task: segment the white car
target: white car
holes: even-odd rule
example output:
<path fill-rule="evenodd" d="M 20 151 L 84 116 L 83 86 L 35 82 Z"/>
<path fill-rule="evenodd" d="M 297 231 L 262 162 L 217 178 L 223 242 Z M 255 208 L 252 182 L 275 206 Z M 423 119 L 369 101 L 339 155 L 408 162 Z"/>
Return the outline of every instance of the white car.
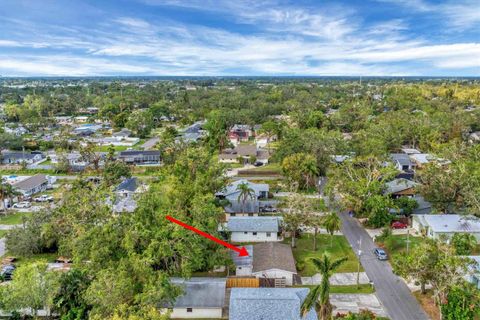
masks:
<path fill-rule="evenodd" d="M 20 202 L 13 204 L 13 208 L 29 208 L 31 207 L 31 203 L 27 201 L 22 201 L 24 202 Z"/>
<path fill-rule="evenodd" d="M 34 201 L 37 202 L 53 202 L 53 200 L 54 200 L 52 196 L 44 195 L 42 195 L 36 198 L 34 198 Z"/>

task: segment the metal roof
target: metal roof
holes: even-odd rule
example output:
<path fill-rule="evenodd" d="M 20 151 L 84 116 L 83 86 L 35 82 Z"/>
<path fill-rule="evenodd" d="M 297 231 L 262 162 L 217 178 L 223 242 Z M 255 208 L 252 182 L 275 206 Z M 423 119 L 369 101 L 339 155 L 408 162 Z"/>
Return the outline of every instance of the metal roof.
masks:
<path fill-rule="evenodd" d="M 316 312 L 312 309 L 303 319 L 300 314 L 300 309 L 301 305 L 310 290 L 306 288 L 232 288 L 230 298 L 229 319 L 232 320 L 317 320 Z"/>
<path fill-rule="evenodd" d="M 445 214 L 433 214 L 429 215 L 423 215 L 421 216 L 431 229 L 432 231 L 440 233 L 453 233 L 457 232 L 462 233 L 480 233 L 480 219 L 475 217 L 471 215 Z"/>
<path fill-rule="evenodd" d="M 213 278 L 195 277 L 187 280 L 186 279 L 174 278 L 171 279 L 172 283 L 183 288 L 184 294 L 176 298 L 174 305 L 175 308 L 185 308 L 189 307 L 194 308 L 221 308 L 224 306 L 226 286 L 226 278 Z"/>

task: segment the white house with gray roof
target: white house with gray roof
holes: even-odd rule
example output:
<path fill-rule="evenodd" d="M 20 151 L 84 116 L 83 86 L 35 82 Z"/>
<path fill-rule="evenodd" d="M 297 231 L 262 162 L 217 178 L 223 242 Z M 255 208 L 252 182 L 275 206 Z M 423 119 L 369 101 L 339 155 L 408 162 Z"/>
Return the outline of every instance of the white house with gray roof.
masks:
<path fill-rule="evenodd" d="M 412 227 L 420 233 L 424 233 L 431 238 L 437 239 L 443 236 L 449 239 L 456 233 L 468 233 L 474 235 L 479 242 L 480 240 L 480 219 L 470 215 L 446 214 L 424 214 L 422 215 L 412 215 Z"/>
<path fill-rule="evenodd" d="M 246 256 L 240 258 L 237 253 L 231 253 L 232 259 L 236 266 L 236 276 L 248 276 L 252 275 L 258 278 L 273 279 L 285 279 L 285 284 L 291 287 L 294 283 L 294 279 L 297 274 L 295 263 L 291 247 L 290 245 L 276 242 L 266 242 L 253 245 L 246 245 L 245 247 L 250 255 Z"/>
<path fill-rule="evenodd" d="M 222 308 L 224 308 L 226 288 L 226 279 L 222 278 L 211 278 L 195 277 L 188 280 L 176 278 L 172 278 L 172 283 L 182 288 L 183 294 L 177 297 L 173 305 L 164 305 L 166 308 L 171 310 L 170 318 L 177 319 L 218 319 L 222 318 Z"/>
<path fill-rule="evenodd" d="M 32 176 L 15 183 L 12 186 L 25 197 L 29 197 L 37 193 L 47 190 L 48 184 L 48 180 L 46 175 L 42 174 L 39 174 Z"/>
<path fill-rule="evenodd" d="M 309 288 L 232 288 L 230 297 L 229 316 L 229 320 L 317 320 L 317 315 L 313 308 L 304 318 L 300 314 L 300 309 L 302 304 L 309 292 Z"/>
<path fill-rule="evenodd" d="M 278 235 L 280 231 L 280 217 L 258 216 L 256 217 L 231 217 L 227 223 L 227 231 L 231 231 L 231 242 L 260 242 L 279 241 L 281 240 Z"/>

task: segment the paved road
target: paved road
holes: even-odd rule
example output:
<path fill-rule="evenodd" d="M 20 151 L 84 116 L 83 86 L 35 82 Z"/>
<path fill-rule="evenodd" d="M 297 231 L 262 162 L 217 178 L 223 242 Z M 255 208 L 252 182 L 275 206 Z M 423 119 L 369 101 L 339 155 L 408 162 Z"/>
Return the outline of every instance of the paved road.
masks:
<path fill-rule="evenodd" d="M 153 137 L 145 142 L 142 146 L 144 150 L 149 150 L 153 148 L 159 141 L 160 140 L 159 137 Z"/>
<path fill-rule="evenodd" d="M 342 220 L 342 231 L 348 240 L 353 249 L 358 253 L 359 241 L 361 237 L 361 251 L 362 249 L 361 263 L 365 270 L 368 276 L 374 284 L 377 295 L 392 320 L 425 320 L 429 319 L 421 307 L 404 282 L 392 272 L 392 268 L 388 262 L 378 260 L 373 253 L 375 246 L 373 241 L 356 219 L 352 218 L 346 213 L 341 213 L 340 216 Z"/>

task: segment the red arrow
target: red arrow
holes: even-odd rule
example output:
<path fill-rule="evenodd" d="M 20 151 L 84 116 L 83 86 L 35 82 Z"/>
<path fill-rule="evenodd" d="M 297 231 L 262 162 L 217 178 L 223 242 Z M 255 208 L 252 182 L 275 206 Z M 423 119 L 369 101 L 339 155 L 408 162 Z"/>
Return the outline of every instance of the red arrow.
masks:
<path fill-rule="evenodd" d="M 222 245 L 234 251 L 238 252 L 240 257 L 247 256 L 249 255 L 248 252 L 245 247 L 240 248 L 221 240 L 213 236 L 195 228 L 180 221 L 168 215 L 165 217 L 170 221 L 196 233 L 217 243 Z"/>

